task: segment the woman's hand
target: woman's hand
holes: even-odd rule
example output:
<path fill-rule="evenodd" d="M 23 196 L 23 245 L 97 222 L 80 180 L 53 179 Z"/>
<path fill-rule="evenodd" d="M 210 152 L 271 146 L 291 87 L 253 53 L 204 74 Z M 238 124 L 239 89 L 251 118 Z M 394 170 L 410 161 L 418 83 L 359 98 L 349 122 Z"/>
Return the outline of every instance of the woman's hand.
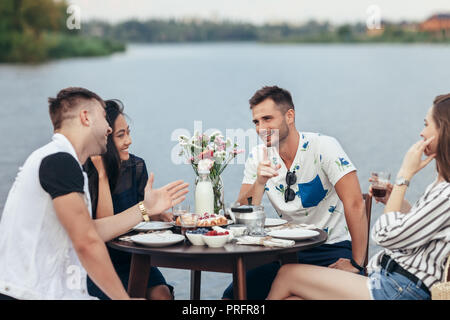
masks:
<path fill-rule="evenodd" d="M 401 177 L 407 180 L 411 180 L 414 175 L 432 161 L 436 154 L 429 155 L 426 159 L 422 160 L 422 156 L 424 152 L 426 147 L 433 141 L 435 137 L 433 136 L 428 139 L 419 141 L 410 147 L 404 158 L 402 165 L 396 177 Z M 404 199 L 406 190 L 406 187 L 398 186 L 394 186 L 389 199 L 385 206 L 384 213 L 393 212 L 397 212 L 399 211 L 405 213 L 409 210 L 406 209 L 405 202 L 407 203 Z M 410 205 L 408 203 L 409 209 L 410 209 Z"/>
<path fill-rule="evenodd" d="M 166 222 L 173 222 L 174 220 L 174 216 L 172 212 L 168 211 L 161 213 L 160 216 L 160 220 Z"/>
<path fill-rule="evenodd" d="M 154 174 L 151 173 L 145 188 L 144 203 L 150 215 L 153 215 L 162 213 L 185 200 L 185 196 L 188 192 L 187 188 L 189 184 L 181 180 L 176 181 L 168 184 L 161 188 L 157 189 L 153 189 Z"/>
<path fill-rule="evenodd" d="M 380 202 L 384 204 L 386 204 L 389 198 L 393 188 L 393 186 L 391 183 L 387 183 L 386 186 L 386 195 L 383 197 L 382 198 L 373 196 L 372 185 L 369 186 L 369 190 L 368 192 L 369 196 L 374 197 L 377 203 Z M 372 182 L 376 180 L 371 177 L 371 178 L 369 178 L 369 182 Z"/>
<path fill-rule="evenodd" d="M 437 154 L 432 154 L 426 158 L 427 159 L 422 160 L 422 156 L 426 147 L 433 141 L 435 137 L 433 136 L 426 140 L 421 140 L 416 143 L 410 147 L 404 158 L 402 165 L 399 171 L 398 175 L 408 180 L 410 180 L 416 173 L 422 169 L 432 161 Z"/>
<path fill-rule="evenodd" d="M 107 177 L 106 171 L 103 161 L 102 156 L 98 155 L 94 156 L 91 156 L 90 158 L 96 169 L 98 173 L 99 179 Z"/>

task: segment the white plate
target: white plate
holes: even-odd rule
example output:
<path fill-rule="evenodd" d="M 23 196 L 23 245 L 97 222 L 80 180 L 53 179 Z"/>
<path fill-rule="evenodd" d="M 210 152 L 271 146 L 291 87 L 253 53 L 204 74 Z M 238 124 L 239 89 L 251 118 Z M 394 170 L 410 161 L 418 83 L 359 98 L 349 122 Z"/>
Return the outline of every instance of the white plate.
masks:
<path fill-rule="evenodd" d="M 163 234 L 152 233 L 148 234 L 140 234 L 129 237 L 135 243 L 150 247 L 161 247 L 168 246 L 182 241 L 186 238 L 182 235 L 176 234 Z"/>
<path fill-rule="evenodd" d="M 278 238 L 294 240 L 299 240 L 308 239 L 316 236 L 319 235 L 319 232 L 314 230 L 308 230 L 296 228 L 297 229 L 289 229 L 275 230 L 268 233 L 268 235 Z"/>
<path fill-rule="evenodd" d="M 266 218 L 265 221 L 265 227 L 270 227 L 282 225 L 287 223 L 288 221 L 283 219 L 273 218 Z"/>
<path fill-rule="evenodd" d="M 156 221 L 153 221 L 149 222 L 142 222 L 137 225 L 131 229 L 138 231 L 147 231 L 162 230 L 169 229 L 173 227 L 173 224 L 169 222 Z"/>

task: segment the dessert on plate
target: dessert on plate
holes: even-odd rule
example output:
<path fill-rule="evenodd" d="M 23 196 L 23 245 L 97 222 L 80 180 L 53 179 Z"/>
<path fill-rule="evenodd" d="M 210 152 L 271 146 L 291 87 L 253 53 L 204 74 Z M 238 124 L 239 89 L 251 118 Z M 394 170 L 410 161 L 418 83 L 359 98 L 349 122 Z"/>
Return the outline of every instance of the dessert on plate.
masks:
<path fill-rule="evenodd" d="M 226 225 L 228 222 L 226 218 L 224 216 L 215 214 L 204 213 L 198 218 L 197 227 L 208 227 Z M 176 222 L 177 227 L 178 226 L 182 226 L 181 225 L 180 217 L 177 217 Z"/>

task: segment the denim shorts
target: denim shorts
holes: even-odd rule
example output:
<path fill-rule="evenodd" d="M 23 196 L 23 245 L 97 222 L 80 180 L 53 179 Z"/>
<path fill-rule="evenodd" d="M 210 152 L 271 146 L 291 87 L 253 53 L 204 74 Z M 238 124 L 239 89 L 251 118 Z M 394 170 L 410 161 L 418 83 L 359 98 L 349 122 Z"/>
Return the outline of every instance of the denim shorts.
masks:
<path fill-rule="evenodd" d="M 388 272 L 382 267 L 380 271 L 376 271 L 369 274 L 368 285 L 371 296 L 373 300 L 430 300 L 430 294 L 426 292 L 420 287 L 420 283 L 416 284 L 406 277 L 395 272 Z"/>

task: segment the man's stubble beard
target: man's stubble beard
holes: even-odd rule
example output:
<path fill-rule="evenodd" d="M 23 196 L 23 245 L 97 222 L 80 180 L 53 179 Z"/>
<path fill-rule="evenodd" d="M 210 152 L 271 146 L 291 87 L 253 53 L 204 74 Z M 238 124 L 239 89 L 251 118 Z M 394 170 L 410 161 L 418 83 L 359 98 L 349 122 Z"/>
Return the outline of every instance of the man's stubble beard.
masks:
<path fill-rule="evenodd" d="M 284 122 L 283 121 L 282 129 L 276 129 L 278 134 L 278 138 L 274 143 L 270 141 L 265 141 L 266 146 L 269 147 L 275 147 L 279 149 L 281 145 L 285 142 L 290 133 L 290 130 L 288 125 Z"/>

